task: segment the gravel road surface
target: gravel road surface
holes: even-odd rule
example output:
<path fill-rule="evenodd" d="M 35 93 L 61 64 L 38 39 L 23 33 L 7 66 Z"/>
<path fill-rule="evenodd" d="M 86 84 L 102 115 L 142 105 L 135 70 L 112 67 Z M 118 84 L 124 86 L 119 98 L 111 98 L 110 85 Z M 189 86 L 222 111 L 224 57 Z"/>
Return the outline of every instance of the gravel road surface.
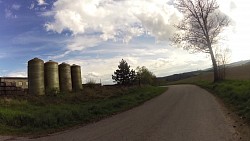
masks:
<path fill-rule="evenodd" d="M 8 140 L 35 141 L 237 141 L 236 137 L 234 137 L 235 131 L 223 112 L 220 105 L 212 95 L 206 91 L 194 85 L 175 85 L 169 87 L 169 90 L 163 94 L 147 102 L 140 106 L 100 121 L 80 128 L 54 134 L 41 138 L 31 139 L 19 137 L 15 138 L 11 137 L 4 137 Z"/>

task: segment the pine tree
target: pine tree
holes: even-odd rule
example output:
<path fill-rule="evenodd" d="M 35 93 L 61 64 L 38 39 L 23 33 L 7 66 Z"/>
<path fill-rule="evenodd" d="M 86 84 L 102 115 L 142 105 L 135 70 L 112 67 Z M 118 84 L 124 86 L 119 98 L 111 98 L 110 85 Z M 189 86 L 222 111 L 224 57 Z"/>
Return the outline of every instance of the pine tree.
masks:
<path fill-rule="evenodd" d="M 116 81 L 118 85 L 128 85 L 132 84 L 135 80 L 136 76 L 135 71 L 133 70 L 130 71 L 130 67 L 126 61 L 122 59 L 118 66 L 118 68 L 114 73 L 114 75 L 112 75 L 112 79 L 113 79 L 115 83 Z"/>

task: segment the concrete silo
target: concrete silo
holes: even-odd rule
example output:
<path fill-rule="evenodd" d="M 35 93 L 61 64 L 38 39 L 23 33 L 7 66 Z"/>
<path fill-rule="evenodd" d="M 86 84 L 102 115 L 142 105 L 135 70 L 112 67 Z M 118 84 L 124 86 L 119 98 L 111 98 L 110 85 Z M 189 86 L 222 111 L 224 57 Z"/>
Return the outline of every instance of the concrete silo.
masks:
<path fill-rule="evenodd" d="M 73 91 L 77 92 L 81 90 L 82 90 L 82 84 L 81 71 L 81 67 L 77 65 L 73 64 L 71 67 L 71 73 L 72 83 L 72 87 Z"/>
<path fill-rule="evenodd" d="M 46 62 L 44 65 L 44 73 L 45 87 L 46 93 L 50 94 L 53 93 L 53 94 L 58 93 L 60 88 L 59 85 L 59 76 L 58 67 L 58 63 L 50 60 L 51 61 Z"/>
<path fill-rule="evenodd" d="M 62 92 L 71 92 L 72 90 L 72 86 L 71 71 L 71 67 L 70 65 L 66 63 L 63 63 L 59 65 L 59 74 L 60 90 Z"/>
<path fill-rule="evenodd" d="M 29 94 L 40 95 L 44 95 L 45 93 L 44 76 L 44 61 L 40 59 L 36 58 L 33 59 L 28 61 L 28 86 Z"/>

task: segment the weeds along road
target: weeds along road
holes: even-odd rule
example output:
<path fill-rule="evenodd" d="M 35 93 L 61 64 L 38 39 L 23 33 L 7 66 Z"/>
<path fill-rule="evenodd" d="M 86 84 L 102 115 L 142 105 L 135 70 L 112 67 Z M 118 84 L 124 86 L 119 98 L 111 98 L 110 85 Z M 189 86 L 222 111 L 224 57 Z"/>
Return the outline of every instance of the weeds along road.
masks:
<path fill-rule="evenodd" d="M 235 132 L 232 126 L 231 127 L 220 106 L 212 95 L 206 91 L 196 86 L 190 85 L 177 85 L 175 86 L 170 86 L 169 90 L 160 96 L 153 99 L 136 108 L 128 111 L 86 126 L 81 128 L 63 132 L 40 138 L 33 139 L 21 138 L 12 139 L 10 140 L 51 141 L 236 141 L 237 139 L 233 136 Z"/>

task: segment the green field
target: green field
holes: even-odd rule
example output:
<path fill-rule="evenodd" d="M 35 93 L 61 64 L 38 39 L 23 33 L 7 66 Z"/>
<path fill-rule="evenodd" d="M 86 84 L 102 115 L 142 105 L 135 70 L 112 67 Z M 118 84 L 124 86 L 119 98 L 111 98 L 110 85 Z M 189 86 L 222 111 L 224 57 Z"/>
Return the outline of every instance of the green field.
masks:
<path fill-rule="evenodd" d="M 82 125 L 88 123 L 99 120 L 105 117 L 127 110 L 140 104 L 150 99 L 163 93 L 168 88 L 148 86 L 143 87 L 111 87 L 85 88 L 81 94 L 63 94 L 55 96 L 10 96 L 6 97 L 2 96 L 0 100 L 0 133 L 3 134 L 41 134 L 54 132 L 69 128 L 70 127 L 78 125 Z"/>
<path fill-rule="evenodd" d="M 237 115 L 243 119 L 246 119 L 250 124 L 250 81 L 248 80 L 249 81 L 243 80 L 245 81 L 235 80 L 228 80 L 221 82 L 217 83 L 213 83 L 205 81 L 201 82 L 196 82 L 196 84 L 206 89 L 207 89 L 219 97 L 237 113 Z"/>

